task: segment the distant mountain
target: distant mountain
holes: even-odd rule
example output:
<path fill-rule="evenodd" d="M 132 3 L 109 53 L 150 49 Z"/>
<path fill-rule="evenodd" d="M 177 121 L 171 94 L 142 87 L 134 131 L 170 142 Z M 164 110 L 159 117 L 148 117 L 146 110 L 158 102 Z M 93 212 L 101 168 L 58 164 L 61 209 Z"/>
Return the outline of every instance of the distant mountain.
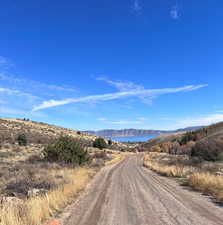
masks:
<path fill-rule="evenodd" d="M 194 127 L 189 127 L 181 129 L 175 130 L 175 132 L 181 132 L 194 131 L 202 128 L 205 126 L 196 126 Z"/>
<path fill-rule="evenodd" d="M 138 136 L 158 136 L 164 134 L 181 132 L 192 131 L 202 128 L 202 126 L 198 126 L 200 127 L 190 127 L 182 129 L 165 131 L 166 130 L 154 130 L 136 129 L 122 129 L 120 130 L 110 129 L 95 131 L 84 131 L 84 132 L 92 134 L 99 136 L 108 137 L 119 137 Z"/>

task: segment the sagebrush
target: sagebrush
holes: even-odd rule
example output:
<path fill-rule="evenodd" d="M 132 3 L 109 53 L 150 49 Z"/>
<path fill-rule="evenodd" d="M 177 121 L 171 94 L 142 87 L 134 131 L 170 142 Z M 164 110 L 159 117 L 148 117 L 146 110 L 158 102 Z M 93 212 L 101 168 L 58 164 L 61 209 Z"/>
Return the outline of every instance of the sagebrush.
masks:
<path fill-rule="evenodd" d="M 59 138 L 52 144 L 47 145 L 44 149 L 43 153 L 46 159 L 50 161 L 56 161 L 81 165 L 90 161 L 90 156 L 87 151 L 81 144 L 79 140 L 71 137 L 69 136 L 63 136 Z"/>
<path fill-rule="evenodd" d="M 107 147 L 107 145 L 104 139 L 102 138 L 96 138 L 94 142 L 93 143 L 93 147 L 97 148 L 102 149 Z"/>

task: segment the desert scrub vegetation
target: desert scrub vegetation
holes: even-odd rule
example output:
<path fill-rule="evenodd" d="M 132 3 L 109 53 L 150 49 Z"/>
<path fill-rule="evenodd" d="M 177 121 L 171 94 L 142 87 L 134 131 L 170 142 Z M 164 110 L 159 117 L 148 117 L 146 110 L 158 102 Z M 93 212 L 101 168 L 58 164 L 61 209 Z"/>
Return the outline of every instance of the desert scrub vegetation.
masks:
<path fill-rule="evenodd" d="M 207 139 L 197 142 L 193 147 L 191 152 L 191 156 L 194 157 L 198 157 L 204 160 L 211 161 L 223 161 L 223 137 L 216 137 L 218 138 Z"/>
<path fill-rule="evenodd" d="M 50 160 L 48 161 L 71 163 L 75 165 L 82 165 L 90 162 L 90 156 L 87 151 L 81 144 L 79 140 L 69 136 L 62 136 L 55 141 L 55 143 L 47 145 L 44 149 L 43 152 L 45 159 Z"/>
<path fill-rule="evenodd" d="M 44 155 L 40 156 L 37 155 L 25 161 L 12 164 L 9 167 L 8 164 L 0 165 L 0 215 L 0 225 L 38 225 L 54 216 L 62 211 L 66 205 L 70 204 L 73 199 L 84 189 L 86 185 L 90 180 L 102 166 L 116 163 L 123 159 L 127 153 L 121 153 L 117 151 L 92 149 L 92 161 L 97 160 L 104 162 L 96 166 L 92 164 L 93 162 L 86 167 L 75 167 L 70 163 L 66 163 L 58 161 L 53 162 L 44 160 Z M 36 191 L 41 193 L 35 194 Z"/>
<path fill-rule="evenodd" d="M 161 136 L 144 143 L 139 146 L 139 150 L 152 152 L 154 151 L 159 152 L 163 152 L 171 154 L 175 154 L 180 155 L 185 154 L 189 156 L 197 158 L 198 156 L 201 160 L 212 161 L 223 161 L 223 122 L 215 124 L 197 130 L 183 133 L 178 133 L 167 135 Z"/>
<path fill-rule="evenodd" d="M 174 139 L 169 141 L 165 141 L 155 145 L 150 146 L 148 149 L 145 149 L 150 152 L 163 152 L 175 155 L 187 155 L 196 158 L 200 158 L 201 160 L 212 161 L 223 161 L 223 136 L 216 136 L 206 137 L 200 140 L 199 140 L 194 137 L 194 133 L 185 133 L 181 138 L 177 138 L 180 140 Z"/>
<path fill-rule="evenodd" d="M 101 149 L 101 150 L 107 147 L 107 143 L 105 142 L 104 138 L 98 137 L 100 138 L 96 138 L 93 143 L 93 147 Z"/>
<path fill-rule="evenodd" d="M 108 162 L 115 163 L 122 159 L 118 153 L 119 152 L 106 149 L 101 150 L 97 148 L 93 148 L 92 145 L 96 137 L 75 131 L 42 123 L 39 123 L 27 120 L 0 119 L 0 221 L 0 225 L 38 225 L 58 213 L 77 196 L 80 191 L 84 189 L 86 185 L 98 170 Z M 114 143 L 109 147 L 119 148 L 118 143 Z"/>
<path fill-rule="evenodd" d="M 93 148 L 92 146 L 96 136 L 77 131 L 28 120 L 4 119 L 0 119 L 0 215 L 0 225 L 39 225 L 44 221 L 58 213 L 78 195 L 98 170 L 104 165 L 116 163 L 123 159 L 118 150 L 120 148 L 119 143 L 114 142 L 108 147 L 116 149 L 116 151 L 105 149 Z"/>
<path fill-rule="evenodd" d="M 196 190 L 200 191 L 205 194 L 208 194 L 214 197 L 219 202 L 223 203 L 223 164 L 214 162 L 206 162 L 199 159 L 190 158 L 187 156 L 176 156 L 170 155 L 166 153 L 158 153 L 152 152 L 154 153 L 149 153 L 145 155 L 143 165 L 148 168 L 154 171 L 163 176 L 181 178 L 180 180 L 183 184 L 191 187 Z"/>
<path fill-rule="evenodd" d="M 17 138 L 19 134 L 25 134 L 26 137 L 29 144 L 49 144 L 54 142 L 58 137 L 63 136 L 67 136 L 67 135 L 71 136 L 75 138 L 79 138 L 83 139 L 85 143 L 89 146 L 92 146 L 92 144 L 96 136 L 82 132 L 57 126 L 51 125 L 45 123 L 32 121 L 27 119 L 0 119 L 0 143 L 8 143 L 12 144 L 16 142 L 17 142 Z"/>
<path fill-rule="evenodd" d="M 66 205 L 70 203 L 77 194 L 85 187 L 88 182 L 98 170 L 99 168 L 81 167 L 85 162 L 89 162 L 90 157 L 83 146 L 71 137 L 61 137 L 52 144 L 46 146 L 41 154 L 32 155 L 24 161 L 15 161 L 4 163 L 0 164 L 0 225 L 38 225 L 61 211 Z M 24 152 L 30 146 L 22 146 L 19 148 L 24 148 Z M 64 154 L 60 155 L 60 151 L 64 151 Z M 48 157 L 50 157 L 50 161 L 47 161 Z M 71 159 L 67 160 L 68 155 Z M 11 143 L 8 148 L 11 149 Z M 11 154 L 8 159 L 12 158 Z"/>
<path fill-rule="evenodd" d="M 62 210 L 67 204 L 71 203 L 72 199 L 85 187 L 87 183 L 94 174 L 95 173 L 92 169 L 82 168 L 76 169 L 67 169 L 62 171 L 67 177 L 67 182 L 61 185 L 56 188 L 51 190 L 44 195 L 40 196 L 32 197 L 26 200 L 19 202 L 16 204 L 7 204 L 0 208 L 0 225 L 37 225 L 53 216 Z"/>
<path fill-rule="evenodd" d="M 21 146 L 26 146 L 27 144 L 27 138 L 25 134 L 19 134 L 17 138 L 18 144 Z"/>
<path fill-rule="evenodd" d="M 18 164 L 11 168 L 5 168 L 1 170 L 2 174 L 0 174 L 1 178 L 3 178 L 0 183 L 4 180 L 4 185 L 0 186 L 4 191 L 0 194 L 7 197 L 2 197 L 2 203 L 6 200 L 5 204 L 2 204 L 0 208 L 0 225 L 38 225 L 49 219 L 50 219 L 62 211 L 66 205 L 70 204 L 77 195 L 84 189 L 86 185 L 99 169 L 98 167 L 74 167 L 70 163 L 66 164 L 58 162 L 48 162 L 40 158 L 36 157 L 34 159 Z M 105 152 L 100 150 L 95 155 L 97 160 L 107 158 L 107 154 L 112 156 L 111 160 L 104 163 L 109 165 L 118 162 L 125 158 L 124 154 L 130 154 L 128 153 L 122 153 L 115 151 L 109 151 Z M 41 190 L 41 193 L 36 195 L 29 195 L 28 192 L 36 190 Z"/>
<path fill-rule="evenodd" d="M 180 145 L 184 145 L 191 141 L 196 141 L 198 138 L 196 133 L 195 131 L 193 132 L 187 132 L 184 134 L 183 135 L 178 141 L 178 142 Z"/>

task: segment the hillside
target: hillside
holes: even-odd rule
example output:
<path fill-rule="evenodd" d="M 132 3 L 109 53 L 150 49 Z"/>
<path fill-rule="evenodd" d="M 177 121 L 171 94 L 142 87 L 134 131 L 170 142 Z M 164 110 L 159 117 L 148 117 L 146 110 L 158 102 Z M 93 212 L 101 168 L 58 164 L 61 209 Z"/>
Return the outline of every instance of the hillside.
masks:
<path fill-rule="evenodd" d="M 95 131 L 84 131 L 84 132 L 92 134 L 99 136 L 108 137 L 119 137 L 138 136 L 158 136 L 164 134 L 175 133 L 180 132 L 197 130 L 197 129 L 201 128 L 200 126 L 198 127 L 190 127 L 182 129 L 174 130 L 154 130 L 136 129 L 119 129 L 121 130 L 110 129 Z"/>
<path fill-rule="evenodd" d="M 144 158 L 144 166 L 163 176 L 169 177 L 173 177 L 181 184 L 185 186 L 189 186 L 194 189 L 201 192 L 207 196 L 210 196 L 216 202 L 223 203 L 223 122 L 214 124 L 192 132 L 184 132 L 176 134 L 163 136 L 144 143 L 139 147 L 139 150 L 147 152 Z"/>
<path fill-rule="evenodd" d="M 0 140 L 6 138 L 11 142 L 15 141 L 15 136 L 19 134 L 20 133 L 25 133 L 28 137 L 29 141 L 32 143 L 46 143 L 48 138 L 48 141 L 62 135 L 68 135 L 90 141 L 95 139 L 96 135 L 83 133 L 77 130 L 74 130 L 61 127 L 44 123 L 38 122 L 23 119 L 9 119 L 3 118 L 1 119 L 0 120 Z"/>
<path fill-rule="evenodd" d="M 92 146 L 93 141 L 99 136 L 105 137 L 106 142 L 108 136 L 104 135 L 100 135 L 100 133 L 94 132 L 84 132 L 77 130 L 65 128 L 58 126 L 40 122 L 33 121 L 25 119 L 16 119 L 0 118 L 0 143 L 1 143 L 7 140 L 7 143 L 15 143 L 16 137 L 17 139 L 18 134 L 24 133 L 27 137 L 30 144 L 46 144 L 51 142 L 60 136 L 68 135 L 79 139 L 83 142 L 85 146 Z M 129 147 L 133 148 L 134 146 L 130 146 L 120 142 L 116 141 L 112 141 L 114 149 L 128 148 Z"/>
<path fill-rule="evenodd" d="M 127 155 L 132 153 L 124 152 L 133 149 L 123 144 L 116 142 L 109 142 L 105 139 L 99 139 L 94 135 L 43 123 L 22 119 L 0 119 L 0 225 L 21 225 L 41 224 L 41 221 L 48 219 L 69 204 L 86 185 L 100 169 L 106 165 L 112 164 L 121 160 Z M 99 144 L 103 142 L 96 142 L 95 139 L 103 141 L 104 145 Z M 98 143 L 96 147 L 95 143 Z"/>
<path fill-rule="evenodd" d="M 28 120 L 14 119 L 8 119 L 4 119 L 0 119 L 0 168 L 1 172 L 0 175 L 1 179 L 0 186 L 0 197 L 6 183 L 10 182 L 9 176 L 13 181 L 15 176 L 17 176 L 14 170 L 18 171 L 18 177 L 20 173 L 19 168 L 24 168 L 22 172 L 26 178 L 26 174 L 30 168 L 36 173 L 40 172 L 35 170 L 32 165 L 34 163 L 35 167 L 37 168 L 43 164 L 45 165 L 47 163 L 41 161 L 43 154 L 43 150 L 46 145 L 53 143 L 61 136 L 70 136 L 76 140 L 80 143 L 82 147 L 86 149 L 90 155 L 94 156 L 94 155 L 100 149 L 93 148 L 93 143 L 97 136 L 91 134 L 87 134 L 76 130 L 68 129 L 56 126 L 38 122 Z M 119 150 L 126 150 L 131 148 L 121 143 L 116 142 L 112 142 L 112 144 L 108 145 L 107 144 L 107 148 L 118 151 Z M 113 151 L 109 150 L 110 156 L 102 155 L 97 155 L 96 158 L 112 159 L 112 155 Z M 26 142 L 24 145 L 19 144 L 19 136 L 25 137 Z M 106 139 L 104 140 L 108 143 Z"/>
<path fill-rule="evenodd" d="M 150 140 L 140 145 L 139 149 L 142 151 L 160 151 L 169 153 L 173 154 L 185 154 L 193 156 L 197 156 L 201 157 L 206 160 L 215 160 L 223 158 L 223 122 L 215 124 L 193 131 L 181 132 L 168 135 L 164 135 L 160 137 Z"/>

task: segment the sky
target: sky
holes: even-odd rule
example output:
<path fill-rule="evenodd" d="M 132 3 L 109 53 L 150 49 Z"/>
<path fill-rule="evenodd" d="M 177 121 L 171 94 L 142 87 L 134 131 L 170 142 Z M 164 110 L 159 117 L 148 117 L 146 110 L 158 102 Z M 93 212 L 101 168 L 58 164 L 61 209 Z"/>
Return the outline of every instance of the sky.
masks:
<path fill-rule="evenodd" d="M 222 89 L 223 79 L 223 21 L 222 16 L 223 2 L 219 0 L 149 0 L 129 0 L 115 1 L 111 0 L 51 1 L 6 0 L 1 3 L 0 18 L 0 117 L 21 118 L 26 118 L 75 129 L 89 130 L 133 128 L 146 129 L 162 129 L 167 130 L 215 123 L 223 120 L 223 93 Z"/>

